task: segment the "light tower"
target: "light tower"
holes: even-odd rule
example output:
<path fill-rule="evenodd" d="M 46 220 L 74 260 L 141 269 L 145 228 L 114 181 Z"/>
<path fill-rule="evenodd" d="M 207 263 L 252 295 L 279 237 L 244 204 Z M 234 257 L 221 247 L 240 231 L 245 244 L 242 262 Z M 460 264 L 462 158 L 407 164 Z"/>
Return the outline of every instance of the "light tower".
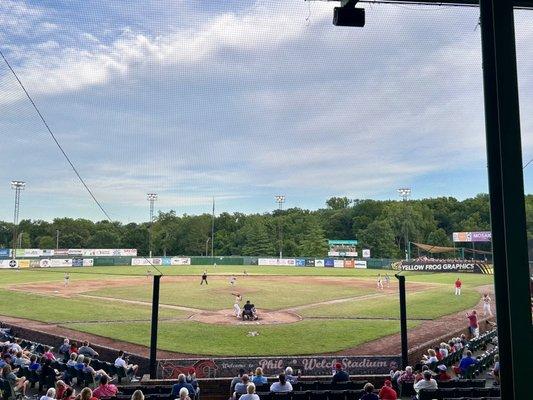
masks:
<path fill-rule="evenodd" d="M 17 240 L 18 236 L 17 233 L 19 217 L 20 201 L 20 192 L 25 189 L 26 183 L 23 181 L 12 180 L 11 183 L 11 187 L 15 192 L 14 214 L 13 227 L 13 234 L 12 253 L 12 257 L 14 260 L 16 256 Z"/>
<path fill-rule="evenodd" d="M 149 210 L 150 216 L 150 220 L 149 241 L 149 256 L 151 259 L 152 255 L 153 235 L 153 230 L 154 208 L 154 203 L 157 199 L 158 195 L 155 193 L 148 193 L 147 195 L 147 199 L 149 202 L 150 206 Z"/>
<path fill-rule="evenodd" d="M 280 220 L 279 229 L 279 259 L 283 258 L 283 226 Z M 283 209 L 283 204 L 285 201 L 285 195 L 277 195 L 276 194 L 275 199 L 278 204 L 278 208 L 281 212 Z"/>
<path fill-rule="evenodd" d="M 407 223 L 407 208 L 408 207 L 404 206 L 404 230 L 405 252 L 405 259 L 409 261 L 410 255 L 410 245 L 408 237 L 408 231 L 406 223 Z M 411 188 L 403 187 L 405 188 L 401 188 L 397 189 L 397 191 L 403 202 L 407 202 L 411 194 Z"/>

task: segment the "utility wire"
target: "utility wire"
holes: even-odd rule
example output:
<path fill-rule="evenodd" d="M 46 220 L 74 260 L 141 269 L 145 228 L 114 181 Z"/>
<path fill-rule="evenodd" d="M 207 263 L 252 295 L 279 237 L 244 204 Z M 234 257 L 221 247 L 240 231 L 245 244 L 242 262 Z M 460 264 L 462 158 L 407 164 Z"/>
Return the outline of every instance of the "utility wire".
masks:
<path fill-rule="evenodd" d="M 14 70 L 0 49 L 0 54 L 8 67 L 12 73 L 34 108 L 55 143 L 65 158 L 80 181 L 94 201 L 109 221 L 112 222 L 109 215 L 95 196 L 84 180 L 71 160 L 63 148 L 54 134 L 34 101 L 30 95 Z"/>

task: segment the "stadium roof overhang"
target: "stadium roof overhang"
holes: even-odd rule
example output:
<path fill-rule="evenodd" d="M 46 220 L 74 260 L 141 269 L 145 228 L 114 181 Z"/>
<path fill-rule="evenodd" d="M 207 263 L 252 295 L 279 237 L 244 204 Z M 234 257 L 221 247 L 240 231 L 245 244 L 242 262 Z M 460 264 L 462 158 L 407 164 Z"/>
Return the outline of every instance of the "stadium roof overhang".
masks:
<path fill-rule="evenodd" d="M 531 311 L 530 277 L 529 273 L 521 141 L 514 19 L 514 9 L 533 9 L 533 0 L 396 0 L 362 0 L 361 3 L 479 6 L 481 31 L 487 160 L 490 199 L 495 286 L 500 361 L 506 368 L 501 369 L 501 399 L 518 399 L 530 398 L 530 370 L 533 357 L 533 331 Z M 348 26 L 364 26 L 364 11 L 348 12 L 357 5 L 357 0 L 318 0 L 323 1 L 338 1 L 344 11 L 345 20 L 338 19 L 339 9 L 335 10 L 334 24 Z"/>

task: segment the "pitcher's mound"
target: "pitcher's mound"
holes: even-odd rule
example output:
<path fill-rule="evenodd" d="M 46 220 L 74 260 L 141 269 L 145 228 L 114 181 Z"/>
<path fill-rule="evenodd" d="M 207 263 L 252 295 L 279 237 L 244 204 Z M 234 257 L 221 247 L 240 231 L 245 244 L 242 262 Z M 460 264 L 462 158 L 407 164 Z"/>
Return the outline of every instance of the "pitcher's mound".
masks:
<path fill-rule="evenodd" d="M 211 311 L 206 311 L 189 316 L 189 320 L 213 324 L 240 325 L 253 325 L 276 324 L 280 324 L 297 322 L 302 320 L 302 317 L 294 313 L 286 311 L 272 311 L 256 310 L 260 319 L 253 321 L 244 321 L 235 317 L 231 308 L 227 310 Z"/>

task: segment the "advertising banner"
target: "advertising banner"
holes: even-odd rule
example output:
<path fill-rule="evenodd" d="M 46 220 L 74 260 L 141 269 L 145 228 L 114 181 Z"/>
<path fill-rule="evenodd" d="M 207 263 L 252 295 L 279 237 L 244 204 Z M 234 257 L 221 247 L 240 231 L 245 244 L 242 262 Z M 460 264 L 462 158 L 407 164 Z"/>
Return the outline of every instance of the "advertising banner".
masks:
<path fill-rule="evenodd" d="M 11 249 L 4 248 L 0 248 L 0 257 L 11 257 Z"/>
<path fill-rule="evenodd" d="M 42 255 L 40 256 L 46 257 L 50 257 L 54 255 L 55 251 L 52 249 L 45 249 L 47 250 L 42 250 Z"/>
<path fill-rule="evenodd" d="M 361 260 L 354 260 L 354 268 L 357 268 L 362 269 L 367 268 L 367 261 Z"/>
<path fill-rule="evenodd" d="M 190 258 L 180 257 L 174 257 L 170 259 L 171 263 L 171 265 L 175 266 L 178 265 L 189 265 L 191 264 L 191 260 Z"/>
<path fill-rule="evenodd" d="M 278 259 L 278 264 L 276 265 L 285 266 L 295 266 L 296 262 L 296 260 L 294 259 Z"/>
<path fill-rule="evenodd" d="M 156 265 L 162 265 L 162 258 L 148 258 L 142 257 L 140 258 L 132 258 L 131 263 L 132 266 L 137 266 Z"/>
<path fill-rule="evenodd" d="M 341 363 L 345 371 L 353 375 L 376 375 L 389 374 L 390 370 L 398 366 L 401 360 L 398 356 L 309 356 L 307 357 L 273 357 L 221 358 L 209 358 L 166 360 L 159 360 L 157 374 L 159 379 L 169 379 L 176 380 L 179 374 L 186 373 L 191 369 L 195 370 L 197 378 L 207 378 L 230 377 L 236 376 L 241 368 L 247 371 L 253 371 L 258 366 L 262 368 L 265 375 L 274 375 L 288 366 L 292 367 L 296 373 L 300 370 L 302 375 L 319 376 L 326 376 L 330 377 L 336 363 Z"/>
<path fill-rule="evenodd" d="M 51 267 L 50 263 L 50 259 L 43 259 L 39 260 L 39 267 L 42 268 L 47 268 Z"/>
<path fill-rule="evenodd" d="M 296 259 L 295 261 L 295 265 L 297 266 L 304 267 L 306 266 L 306 260 L 304 259 Z"/>
<path fill-rule="evenodd" d="M 403 261 L 392 264 L 393 269 L 397 269 L 405 271 L 443 272 L 463 272 L 474 273 L 493 274 L 493 265 L 480 261 L 458 260 L 448 260 L 436 261 L 428 260 L 424 261 L 414 260 L 412 261 Z"/>
<path fill-rule="evenodd" d="M 305 265 L 308 267 L 314 267 L 315 265 L 315 260 L 311 259 L 306 259 L 305 261 Z"/>
<path fill-rule="evenodd" d="M 491 231 L 478 231 L 476 232 L 453 232 L 452 236 L 454 242 L 491 242 Z"/>
<path fill-rule="evenodd" d="M 68 255 L 71 256 L 83 256 L 83 250 L 81 249 L 68 249 L 67 252 Z"/>
<path fill-rule="evenodd" d="M 30 260 L 18 260 L 18 267 L 21 268 L 29 268 L 30 266 Z"/>
<path fill-rule="evenodd" d="M 277 259 L 269 258 L 259 258 L 258 261 L 258 265 L 263 266 L 273 266 L 278 265 Z"/>
<path fill-rule="evenodd" d="M 92 267 L 94 264 L 94 259 L 92 259 L 84 258 L 83 261 L 83 267 Z"/>
<path fill-rule="evenodd" d="M 43 252 L 41 249 L 16 249 L 15 253 L 17 258 L 18 257 L 38 257 L 42 256 Z"/>
<path fill-rule="evenodd" d="M 55 249 L 54 251 L 54 255 L 57 256 L 67 256 L 69 252 L 69 250 L 67 249 Z"/>
<path fill-rule="evenodd" d="M 324 267 L 325 265 L 325 261 L 322 259 L 315 259 L 315 267 Z"/>
<path fill-rule="evenodd" d="M 344 268 L 354 268 L 354 260 L 352 259 L 346 259 L 348 260 L 344 260 Z"/>
<path fill-rule="evenodd" d="M 356 257 L 358 256 L 358 252 L 356 251 L 328 251 L 328 256 L 335 257 Z"/>
<path fill-rule="evenodd" d="M 371 256 L 370 249 L 363 249 L 362 252 L 362 257 L 365 258 L 370 258 Z"/>
<path fill-rule="evenodd" d="M 337 268 L 344 268 L 344 260 L 340 259 L 342 260 L 335 259 L 334 262 L 334 267 Z"/>
<path fill-rule="evenodd" d="M 75 267 L 83 267 L 83 258 L 73 258 L 72 261 L 72 266 Z"/>
<path fill-rule="evenodd" d="M 334 259 L 328 258 L 326 259 L 324 259 L 324 267 L 334 267 Z"/>
<path fill-rule="evenodd" d="M 39 268 L 40 266 L 40 260 L 36 259 L 32 259 L 31 261 L 30 259 L 30 268 Z"/>
<path fill-rule="evenodd" d="M 50 267 L 71 267 L 72 265 L 72 259 L 49 259 Z"/>
<path fill-rule="evenodd" d="M 12 260 L 0 260 L 0 268 L 4 269 L 17 268 L 18 268 L 18 260 L 14 260 L 10 259 Z"/>

